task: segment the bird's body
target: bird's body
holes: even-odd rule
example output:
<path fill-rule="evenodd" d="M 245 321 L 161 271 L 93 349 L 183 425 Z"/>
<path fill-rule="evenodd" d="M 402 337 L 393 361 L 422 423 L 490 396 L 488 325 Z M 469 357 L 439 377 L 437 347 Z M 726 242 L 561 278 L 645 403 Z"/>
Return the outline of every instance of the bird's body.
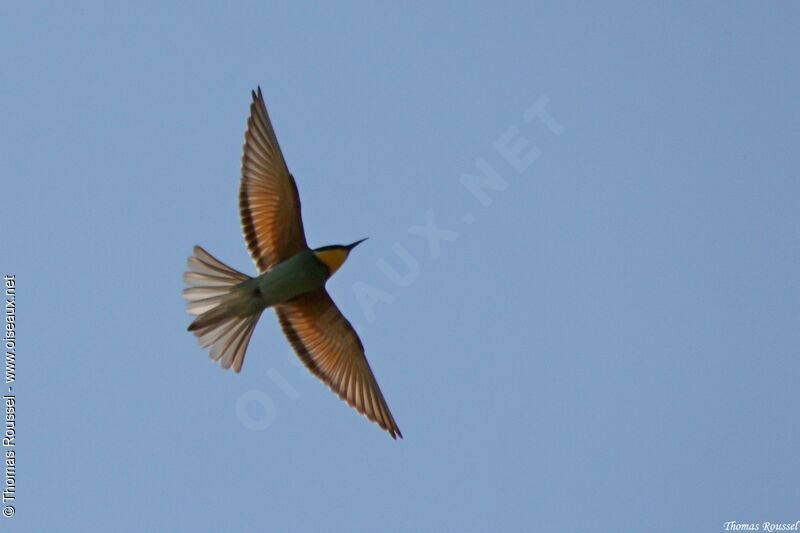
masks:
<path fill-rule="evenodd" d="M 270 307 L 288 302 L 297 297 L 323 288 L 326 282 L 332 274 L 335 258 L 330 254 L 339 246 L 326 250 L 304 250 L 283 261 L 256 277 L 252 277 L 241 274 L 247 278 L 231 287 L 223 303 L 213 306 L 217 313 L 199 317 L 190 327 L 190 332 L 200 328 L 206 324 L 214 321 L 216 316 L 223 315 L 227 317 L 233 316 L 243 318 L 255 315 Z M 187 289 L 186 295 L 191 295 L 191 290 Z"/>
<path fill-rule="evenodd" d="M 189 313 L 197 317 L 188 328 L 198 337 L 202 347 L 210 346 L 210 356 L 224 367 L 240 372 L 251 335 L 264 310 L 273 306 L 285 335 L 306 367 L 350 405 L 389 432 L 392 437 L 402 436 L 392 416 L 364 355 L 364 348 L 354 330 L 327 294 L 325 284 L 346 260 L 351 250 L 365 239 L 346 245 L 334 245 L 311 250 L 306 243 L 300 212 L 300 203 L 296 185 L 283 159 L 259 89 L 253 96 L 245 139 L 240 192 L 240 212 L 246 243 L 261 274 L 252 277 L 232 269 L 198 246 L 188 260 L 188 271 L 183 275 L 188 287 L 183 291 Z"/>
<path fill-rule="evenodd" d="M 253 280 L 255 284 L 264 306 L 267 307 L 286 302 L 300 295 L 322 288 L 329 277 L 328 269 L 317 257 L 313 251 L 304 250 L 277 265 Z"/>

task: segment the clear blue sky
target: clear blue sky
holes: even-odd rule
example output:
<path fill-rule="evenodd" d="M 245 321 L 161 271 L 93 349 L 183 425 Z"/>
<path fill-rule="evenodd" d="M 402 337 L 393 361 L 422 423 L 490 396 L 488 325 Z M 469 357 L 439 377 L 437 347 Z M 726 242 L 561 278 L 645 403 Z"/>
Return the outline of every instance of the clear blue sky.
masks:
<path fill-rule="evenodd" d="M 0 10 L 0 153 L 3 271 L 17 274 L 18 352 L 18 514 L 0 525 L 6 531 L 720 531 L 724 522 L 800 521 L 798 394 L 800 383 L 800 103 L 800 9 L 796 3 L 688 2 L 673 5 L 528 3 L 398 7 L 361 2 L 336 7 L 252 2 L 227 5 L 156 3 L 110 8 L 99 2 L 65 3 L 6 2 Z M 241 237 L 237 204 L 240 153 L 251 88 L 262 86 L 284 153 L 299 185 L 308 240 L 314 247 L 369 237 L 328 285 L 330 292 L 361 334 L 369 359 L 406 439 L 396 442 L 350 409 L 298 366 L 271 312 L 262 317 L 240 376 L 218 369 L 189 333 L 181 292 L 185 258 L 198 243 L 239 270 L 255 273 Z M 473 193 L 463 184 L 489 165 L 496 187 Z M 443 240 L 428 241 L 418 230 L 430 212 Z M 525 111 L 539 102 L 551 121 Z"/>

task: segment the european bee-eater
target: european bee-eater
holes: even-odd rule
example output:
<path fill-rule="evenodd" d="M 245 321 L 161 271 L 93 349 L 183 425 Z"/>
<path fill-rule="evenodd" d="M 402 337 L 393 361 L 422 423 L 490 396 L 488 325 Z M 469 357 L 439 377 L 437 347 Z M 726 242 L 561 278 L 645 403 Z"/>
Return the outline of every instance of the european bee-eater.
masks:
<path fill-rule="evenodd" d="M 337 245 L 311 249 L 307 245 L 301 217 L 301 207 L 296 183 L 284 160 L 259 87 L 253 92 L 243 150 L 239 196 L 240 217 L 246 244 L 259 272 L 257 277 L 248 276 L 222 263 L 199 246 L 195 246 L 183 279 L 188 287 L 183 290 L 188 312 L 197 317 L 187 329 L 197 336 L 202 347 L 210 347 L 210 357 L 224 368 L 240 372 L 251 335 L 263 311 L 273 306 L 285 336 L 307 368 L 351 406 L 384 429 L 394 438 L 402 436 L 367 361 L 362 343 L 350 323 L 341 313 L 325 289 L 326 282 L 342 265 L 350 253 L 363 239 L 348 245 Z"/>

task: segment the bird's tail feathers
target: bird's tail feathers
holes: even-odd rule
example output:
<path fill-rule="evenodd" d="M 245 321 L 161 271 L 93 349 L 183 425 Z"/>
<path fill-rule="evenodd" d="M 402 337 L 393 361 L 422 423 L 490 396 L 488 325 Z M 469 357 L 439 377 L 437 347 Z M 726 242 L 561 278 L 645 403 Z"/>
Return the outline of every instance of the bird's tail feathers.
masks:
<path fill-rule="evenodd" d="M 241 312 L 244 303 L 242 299 L 250 297 L 235 289 L 238 285 L 252 278 L 222 263 L 199 246 L 194 246 L 193 255 L 186 260 L 188 268 L 183 277 L 187 287 L 183 291 L 183 295 L 187 302 L 186 308 L 188 313 L 197 317 L 188 328 L 196 335 L 202 347 L 211 347 L 209 354 L 212 360 L 219 361 L 223 368 L 233 368 L 237 373 L 241 370 L 246 350 L 253 331 L 260 316 L 260 311 L 248 314 Z"/>

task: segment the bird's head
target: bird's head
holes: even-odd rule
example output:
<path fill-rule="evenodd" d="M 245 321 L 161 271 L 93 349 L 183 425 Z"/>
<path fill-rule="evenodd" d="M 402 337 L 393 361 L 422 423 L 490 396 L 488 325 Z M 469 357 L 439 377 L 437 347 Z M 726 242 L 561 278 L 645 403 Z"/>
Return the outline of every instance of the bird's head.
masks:
<path fill-rule="evenodd" d="M 329 276 L 331 276 L 338 270 L 348 257 L 350 252 L 359 244 L 368 239 L 364 238 L 348 245 L 334 245 L 321 247 L 313 250 L 313 252 L 319 261 L 321 261 L 329 269 Z"/>

